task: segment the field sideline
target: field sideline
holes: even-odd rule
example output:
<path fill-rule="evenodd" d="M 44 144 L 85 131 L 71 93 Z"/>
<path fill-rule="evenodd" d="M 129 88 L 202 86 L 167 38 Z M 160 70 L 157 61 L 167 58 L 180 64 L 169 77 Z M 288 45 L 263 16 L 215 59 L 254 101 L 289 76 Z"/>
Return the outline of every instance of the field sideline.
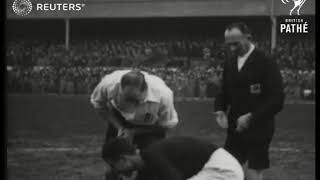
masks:
<path fill-rule="evenodd" d="M 9 95 L 7 109 L 7 134 L 8 138 L 7 157 L 8 180 L 29 179 L 35 180 L 40 179 L 81 179 L 85 180 L 94 179 L 103 179 L 104 165 L 100 157 L 100 147 L 103 139 L 104 131 L 103 123 L 97 119 L 94 112 L 88 101 L 89 96 L 57 96 L 35 95 Z M 284 109 L 277 117 L 277 127 L 274 139 L 271 145 L 270 153 L 271 155 L 271 167 L 266 174 L 265 180 L 311 180 L 315 179 L 315 104 L 287 104 Z M 211 112 L 213 112 L 213 101 L 188 101 L 188 102 L 178 101 L 176 107 L 180 118 L 180 122 L 178 128 L 170 135 L 189 135 L 207 138 L 222 146 L 225 138 L 225 132 L 219 128 L 213 119 Z"/>

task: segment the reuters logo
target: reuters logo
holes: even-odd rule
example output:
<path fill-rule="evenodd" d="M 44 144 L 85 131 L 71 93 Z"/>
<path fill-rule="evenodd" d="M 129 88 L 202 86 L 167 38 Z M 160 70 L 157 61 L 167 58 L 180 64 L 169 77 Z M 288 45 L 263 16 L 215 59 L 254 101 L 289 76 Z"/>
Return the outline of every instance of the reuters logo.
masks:
<path fill-rule="evenodd" d="M 28 0 L 15 0 L 13 3 L 12 7 L 14 12 L 16 12 L 14 13 L 20 16 L 25 16 L 29 14 L 31 12 L 32 8 L 32 3 Z"/>

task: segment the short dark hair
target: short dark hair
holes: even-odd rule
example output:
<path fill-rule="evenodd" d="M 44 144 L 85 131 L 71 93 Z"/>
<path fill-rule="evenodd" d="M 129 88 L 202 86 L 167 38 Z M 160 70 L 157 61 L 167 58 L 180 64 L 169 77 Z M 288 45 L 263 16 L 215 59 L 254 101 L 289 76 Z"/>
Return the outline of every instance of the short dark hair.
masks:
<path fill-rule="evenodd" d="M 147 87 L 146 81 L 144 75 L 141 71 L 137 70 L 133 70 L 125 74 L 121 79 L 121 87 L 124 88 L 128 86 L 137 87 L 141 92 L 145 90 Z"/>
<path fill-rule="evenodd" d="M 134 154 L 136 150 L 136 146 L 128 141 L 127 139 L 117 137 L 119 138 L 112 138 L 108 140 L 107 141 L 103 146 L 102 153 L 103 158 L 105 161 L 112 160 L 117 161 L 122 155 L 129 154 Z"/>
<path fill-rule="evenodd" d="M 248 26 L 244 23 L 242 22 L 235 22 L 237 23 L 233 23 L 229 25 L 228 25 L 226 29 L 229 30 L 234 29 L 232 28 L 236 28 L 240 30 L 243 34 L 247 35 L 251 38 L 252 37 L 252 33 Z"/>

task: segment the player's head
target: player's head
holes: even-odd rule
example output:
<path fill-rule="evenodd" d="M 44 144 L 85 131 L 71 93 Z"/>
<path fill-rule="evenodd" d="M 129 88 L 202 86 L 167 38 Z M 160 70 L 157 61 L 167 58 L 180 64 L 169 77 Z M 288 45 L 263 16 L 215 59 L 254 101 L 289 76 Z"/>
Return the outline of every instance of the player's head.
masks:
<path fill-rule="evenodd" d="M 120 89 L 119 95 L 117 100 L 117 104 L 120 109 L 125 112 L 129 113 L 134 111 L 135 107 L 144 101 L 146 96 L 147 84 L 143 73 L 139 72 L 141 71 L 134 70 L 127 73 L 121 78 Z"/>
<path fill-rule="evenodd" d="M 142 167 L 143 163 L 138 149 L 131 143 L 127 140 L 123 138 L 114 138 L 109 140 L 108 141 L 108 142 L 104 144 L 103 149 L 103 159 L 111 166 L 113 170 L 119 173 L 128 173 L 137 170 Z"/>
<path fill-rule="evenodd" d="M 252 38 L 251 32 L 247 25 L 241 22 L 239 23 L 234 23 L 229 25 L 226 29 L 224 35 L 225 39 L 225 43 L 228 49 L 232 55 L 241 56 L 245 54 L 249 49 L 251 41 L 251 36 Z"/>

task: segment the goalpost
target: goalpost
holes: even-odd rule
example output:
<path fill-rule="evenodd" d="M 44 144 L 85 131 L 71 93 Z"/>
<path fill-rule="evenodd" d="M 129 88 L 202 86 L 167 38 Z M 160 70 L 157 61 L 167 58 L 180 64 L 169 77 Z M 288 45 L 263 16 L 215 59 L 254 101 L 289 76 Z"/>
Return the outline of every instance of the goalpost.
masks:
<path fill-rule="evenodd" d="M 65 49 L 68 50 L 69 50 L 70 36 L 70 20 L 71 19 L 67 18 L 65 20 Z"/>

